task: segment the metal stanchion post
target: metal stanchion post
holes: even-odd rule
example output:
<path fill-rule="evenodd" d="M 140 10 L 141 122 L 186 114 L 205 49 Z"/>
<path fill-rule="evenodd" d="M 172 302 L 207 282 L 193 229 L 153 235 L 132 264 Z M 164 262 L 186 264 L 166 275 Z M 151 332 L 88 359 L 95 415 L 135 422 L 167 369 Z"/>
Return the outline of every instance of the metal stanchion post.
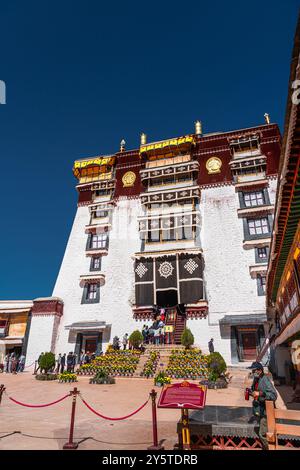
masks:
<path fill-rule="evenodd" d="M 76 402 L 77 396 L 79 393 L 76 386 L 71 392 L 70 390 L 70 394 L 72 397 L 72 405 L 71 418 L 70 427 L 69 440 L 63 447 L 64 450 L 72 450 L 77 449 L 78 445 L 78 443 L 73 441 L 74 428 L 75 418 Z"/>
<path fill-rule="evenodd" d="M 38 361 L 36 360 L 35 362 L 33 375 L 36 375 L 37 371 L 36 373 L 37 367 L 37 365 Z"/>
<path fill-rule="evenodd" d="M 191 450 L 190 432 L 189 425 L 189 420 L 188 409 L 182 409 L 182 421 L 181 419 L 182 425 L 182 436 L 183 446 L 183 450 Z"/>
<path fill-rule="evenodd" d="M 153 388 L 150 394 L 150 395 L 152 402 L 152 415 L 153 435 L 153 445 L 149 447 L 148 446 L 148 450 L 164 450 L 164 447 L 158 443 L 157 419 L 156 406 L 156 401 L 157 393 Z"/>
<path fill-rule="evenodd" d="M 2 396 L 5 390 L 5 388 L 4 384 L 1 384 L 0 387 L 0 403 L 1 405 L 2 397 Z"/>

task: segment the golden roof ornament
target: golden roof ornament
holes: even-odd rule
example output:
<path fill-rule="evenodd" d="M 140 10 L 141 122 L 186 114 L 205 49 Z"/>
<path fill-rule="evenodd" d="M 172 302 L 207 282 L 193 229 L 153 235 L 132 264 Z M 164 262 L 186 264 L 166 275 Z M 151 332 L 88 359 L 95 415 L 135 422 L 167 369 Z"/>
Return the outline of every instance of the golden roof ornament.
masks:
<path fill-rule="evenodd" d="M 130 171 L 129 171 L 125 173 L 122 178 L 123 187 L 130 187 L 134 186 L 135 181 L 136 179 L 136 175 L 134 172 Z"/>
<path fill-rule="evenodd" d="M 140 139 L 140 145 L 145 145 L 147 142 L 147 135 L 143 132 L 142 134 L 141 132 Z"/>
<path fill-rule="evenodd" d="M 208 172 L 208 174 L 216 174 L 221 172 L 222 162 L 220 158 L 216 157 L 210 157 L 206 162 L 206 168 Z"/>
<path fill-rule="evenodd" d="M 124 152 L 125 150 L 125 148 L 126 142 L 123 138 L 120 143 L 120 152 Z"/>
<path fill-rule="evenodd" d="M 270 115 L 267 113 L 265 113 L 264 116 L 266 124 L 270 124 Z"/>
<path fill-rule="evenodd" d="M 197 136 L 201 136 L 202 134 L 202 122 L 198 120 L 196 121 L 195 122 L 195 133 Z"/>

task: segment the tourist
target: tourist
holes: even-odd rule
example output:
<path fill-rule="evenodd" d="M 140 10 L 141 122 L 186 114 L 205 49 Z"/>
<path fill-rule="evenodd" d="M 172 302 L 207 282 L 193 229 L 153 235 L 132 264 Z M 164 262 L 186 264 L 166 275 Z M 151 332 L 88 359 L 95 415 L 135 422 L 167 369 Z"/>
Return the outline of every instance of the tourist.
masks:
<path fill-rule="evenodd" d="M 9 373 L 9 357 L 10 357 L 8 353 L 5 355 L 4 362 L 4 371 L 5 373 Z"/>
<path fill-rule="evenodd" d="M 123 345 L 123 350 L 126 350 L 128 342 L 128 336 L 127 332 L 124 336 L 122 341 Z"/>
<path fill-rule="evenodd" d="M 159 326 L 160 333 L 159 340 L 159 344 L 164 344 L 164 329 L 165 325 L 163 321 L 161 319 L 158 326 Z"/>
<path fill-rule="evenodd" d="M 94 351 L 91 355 L 90 360 L 91 361 L 95 360 L 96 357 L 96 353 Z"/>
<path fill-rule="evenodd" d="M 155 333 L 154 322 L 150 328 L 149 328 L 148 332 L 149 344 L 155 343 L 154 342 L 154 335 Z"/>
<path fill-rule="evenodd" d="M 120 349 L 119 340 L 119 339 L 116 335 L 113 339 L 113 348 L 114 350 L 118 350 Z"/>
<path fill-rule="evenodd" d="M 90 354 L 88 350 L 85 354 L 84 359 L 84 364 L 89 364 L 90 362 L 90 357 L 89 353 Z"/>
<path fill-rule="evenodd" d="M 160 308 L 160 317 L 163 322 L 165 322 L 165 310 L 164 308 Z"/>
<path fill-rule="evenodd" d="M 84 360 L 85 354 L 83 351 L 84 350 L 81 350 L 80 357 L 80 366 L 84 364 Z"/>
<path fill-rule="evenodd" d="M 25 359 L 26 359 L 24 354 L 20 354 L 22 355 L 20 356 L 17 370 L 18 372 L 22 372 L 24 371 L 25 363 Z"/>
<path fill-rule="evenodd" d="M 73 354 L 72 366 L 71 369 L 72 373 L 74 373 L 77 360 L 77 356 L 74 352 Z"/>
<path fill-rule="evenodd" d="M 143 342 L 146 343 L 148 342 L 148 334 L 149 330 L 147 325 L 144 325 L 142 331 L 143 338 Z"/>
<path fill-rule="evenodd" d="M 65 352 L 61 358 L 60 372 L 61 374 L 64 373 L 64 370 L 66 362 L 66 355 Z"/>
<path fill-rule="evenodd" d="M 154 330 L 154 342 L 157 347 L 160 343 L 161 329 L 161 327 L 160 329 L 159 327 Z"/>
<path fill-rule="evenodd" d="M 17 374 L 18 360 L 17 356 L 15 352 L 13 352 L 11 356 L 11 373 L 16 374 Z"/>
<path fill-rule="evenodd" d="M 41 360 L 44 354 L 43 351 L 39 356 L 37 361 L 38 365 L 38 366 L 35 372 L 37 373 L 41 368 L 40 366 Z"/>
<path fill-rule="evenodd" d="M 211 338 L 208 344 L 209 353 L 211 354 L 214 353 L 214 343 L 213 345 L 214 340 L 215 339 Z"/>
<path fill-rule="evenodd" d="M 70 373 L 71 373 L 72 369 L 73 361 L 73 353 L 71 352 L 70 351 L 67 357 L 67 372 Z"/>
<path fill-rule="evenodd" d="M 264 370 L 262 364 L 258 362 L 253 362 L 249 369 L 251 368 L 254 379 L 251 388 L 251 395 L 253 398 L 253 404 L 252 408 L 253 412 L 253 415 L 249 421 L 251 423 L 255 421 L 259 422 L 259 436 L 264 450 L 268 450 L 268 442 L 266 437 L 267 429 L 267 422 L 265 401 L 268 400 L 276 402 L 277 397 L 277 393 L 273 385 L 268 377 L 264 375 Z"/>
<path fill-rule="evenodd" d="M 60 352 L 56 361 L 56 373 L 58 374 L 60 369 L 61 363 L 61 354 Z"/>

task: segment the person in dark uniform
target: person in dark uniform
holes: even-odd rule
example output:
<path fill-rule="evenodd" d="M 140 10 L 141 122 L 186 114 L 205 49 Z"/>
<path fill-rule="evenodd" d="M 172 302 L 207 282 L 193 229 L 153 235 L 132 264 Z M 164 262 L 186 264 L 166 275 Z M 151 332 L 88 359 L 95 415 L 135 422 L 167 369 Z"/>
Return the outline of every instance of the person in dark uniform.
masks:
<path fill-rule="evenodd" d="M 67 357 L 67 372 L 71 373 L 72 372 L 73 360 L 73 353 L 71 352 L 70 351 Z"/>
<path fill-rule="evenodd" d="M 60 373 L 63 373 L 64 371 L 65 366 L 66 362 L 66 355 L 65 352 L 61 358 Z"/>
<path fill-rule="evenodd" d="M 211 338 L 208 344 L 209 352 L 210 354 L 214 353 L 214 340 L 215 339 Z"/>
<path fill-rule="evenodd" d="M 277 397 L 277 393 L 273 385 L 268 377 L 264 374 L 264 370 L 262 364 L 258 362 L 253 362 L 251 366 L 248 368 L 252 370 L 253 378 L 253 382 L 251 388 L 251 395 L 253 398 L 253 406 L 252 404 L 253 415 L 249 422 L 253 422 L 256 420 L 259 424 L 259 436 L 264 450 L 268 450 L 268 442 L 266 438 L 267 428 L 267 421 L 265 401 L 268 400 L 276 402 Z"/>

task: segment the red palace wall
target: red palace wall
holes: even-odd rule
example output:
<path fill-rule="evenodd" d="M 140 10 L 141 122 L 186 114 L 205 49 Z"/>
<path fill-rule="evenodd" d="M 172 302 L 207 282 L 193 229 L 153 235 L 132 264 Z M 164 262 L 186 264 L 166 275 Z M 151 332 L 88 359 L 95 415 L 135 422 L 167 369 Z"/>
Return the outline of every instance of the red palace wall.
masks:
<path fill-rule="evenodd" d="M 255 133 L 260 135 L 261 152 L 267 156 L 267 174 L 268 176 L 277 174 L 279 162 L 281 139 L 280 131 L 276 124 L 270 124 L 247 129 L 238 130 L 230 132 L 204 136 L 196 138 L 196 144 L 193 149 L 192 154 L 193 159 L 198 160 L 200 165 L 198 180 L 199 186 L 211 185 L 228 184 L 232 184 L 232 176 L 229 163 L 232 158 L 229 145 L 230 140 L 234 139 Z M 139 148 L 127 151 L 115 153 L 116 159 L 115 173 L 116 183 L 114 198 L 117 199 L 123 197 L 131 198 L 139 196 L 144 190 L 140 177 L 140 170 L 145 166 L 139 155 Z M 91 184 L 78 187 L 78 205 L 82 206 L 92 203 L 92 199 Z M 222 165 L 220 173 L 214 174 L 208 174 L 206 167 L 207 160 L 212 157 L 217 157 L 221 159 Z M 136 177 L 133 186 L 126 187 L 122 180 L 123 176 L 130 171 L 134 172 Z"/>

